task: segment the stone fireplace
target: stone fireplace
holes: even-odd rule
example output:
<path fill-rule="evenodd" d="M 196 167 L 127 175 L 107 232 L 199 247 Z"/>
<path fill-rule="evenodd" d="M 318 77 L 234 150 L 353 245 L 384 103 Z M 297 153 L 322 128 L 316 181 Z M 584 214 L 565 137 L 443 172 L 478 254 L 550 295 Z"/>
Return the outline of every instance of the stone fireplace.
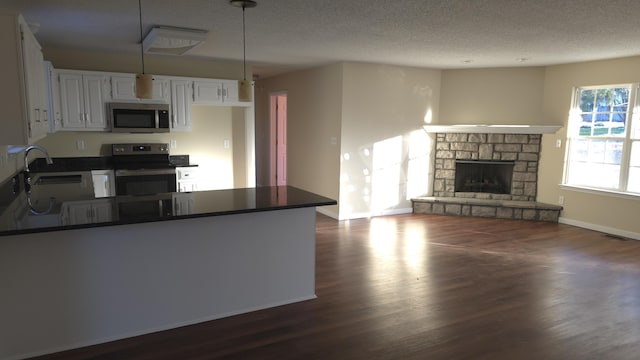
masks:
<path fill-rule="evenodd" d="M 562 207 L 555 205 L 543 204 L 536 201 L 538 172 L 542 133 L 554 133 L 560 127 L 546 126 L 485 126 L 461 125 L 459 126 L 424 126 L 427 132 L 435 133 L 435 153 L 433 177 L 433 196 L 412 199 L 415 213 L 489 217 L 531 220 L 557 221 Z"/>
<path fill-rule="evenodd" d="M 434 185 L 434 196 L 441 197 L 457 197 L 487 199 L 535 201 L 537 190 L 537 174 L 541 134 L 489 134 L 467 133 L 437 133 L 436 142 Z M 513 171 L 503 178 L 509 178 L 510 187 L 501 192 L 491 191 L 456 191 L 456 174 L 460 164 L 473 164 L 474 162 L 478 165 L 490 162 L 496 162 L 493 164 L 508 163 L 514 164 L 509 168 Z M 494 179 L 485 179 L 490 183 Z"/>

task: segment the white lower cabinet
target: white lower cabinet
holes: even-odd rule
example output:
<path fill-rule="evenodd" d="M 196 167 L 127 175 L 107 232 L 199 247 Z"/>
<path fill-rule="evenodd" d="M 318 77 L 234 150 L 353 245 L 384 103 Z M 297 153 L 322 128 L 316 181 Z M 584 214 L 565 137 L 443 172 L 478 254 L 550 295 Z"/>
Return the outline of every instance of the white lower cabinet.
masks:
<path fill-rule="evenodd" d="M 113 211 L 114 205 L 112 199 L 100 199 L 96 200 L 63 202 L 61 211 L 62 225 L 74 225 L 104 222 L 108 222 L 113 220 Z"/>
<path fill-rule="evenodd" d="M 91 172 L 94 191 L 94 195 L 98 198 L 115 196 L 115 181 L 114 170 L 92 170 Z"/>
<path fill-rule="evenodd" d="M 177 167 L 176 170 L 177 183 L 177 187 L 179 192 L 192 192 L 198 190 L 197 177 L 197 168 L 193 167 Z"/>
<path fill-rule="evenodd" d="M 189 193 L 173 193 L 172 195 L 173 211 L 173 215 L 188 215 L 193 213 L 193 204 L 194 206 L 193 194 Z"/>

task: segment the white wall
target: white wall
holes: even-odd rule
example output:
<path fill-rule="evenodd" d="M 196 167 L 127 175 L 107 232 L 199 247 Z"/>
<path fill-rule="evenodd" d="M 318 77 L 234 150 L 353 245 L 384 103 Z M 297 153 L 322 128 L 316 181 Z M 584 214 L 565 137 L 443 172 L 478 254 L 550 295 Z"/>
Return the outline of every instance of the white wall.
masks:
<path fill-rule="evenodd" d="M 441 71 L 406 67 L 357 63 L 345 63 L 344 67 L 340 170 L 340 219 L 344 219 L 405 212 L 411 212 L 411 198 L 425 193 L 429 184 L 428 170 L 431 166 L 429 152 L 431 141 L 422 128 L 424 124 L 438 118 L 439 108 Z"/>
<path fill-rule="evenodd" d="M 542 106 L 543 102 L 544 78 L 545 71 L 544 67 L 519 67 L 513 68 L 446 70 L 442 71 L 442 86 L 440 90 L 440 116 L 437 123 L 444 125 L 457 124 L 504 124 L 509 125 L 554 124 L 545 118 Z"/>

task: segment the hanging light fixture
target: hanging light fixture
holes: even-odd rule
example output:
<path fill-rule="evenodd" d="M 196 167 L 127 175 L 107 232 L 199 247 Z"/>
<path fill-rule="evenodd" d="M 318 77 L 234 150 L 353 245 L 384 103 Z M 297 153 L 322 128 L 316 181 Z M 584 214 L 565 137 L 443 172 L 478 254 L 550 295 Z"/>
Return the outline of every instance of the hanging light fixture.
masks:
<path fill-rule="evenodd" d="M 257 6 L 256 2 L 252 0 L 230 0 L 230 4 L 233 6 L 242 8 L 242 20 L 243 42 L 243 79 L 239 83 L 239 101 L 247 102 L 251 101 L 252 86 L 251 81 L 247 81 L 246 76 L 246 50 L 245 27 L 245 8 L 252 8 Z"/>
<path fill-rule="evenodd" d="M 149 99 L 153 98 L 153 75 L 149 74 L 145 74 L 144 55 L 143 33 L 142 22 L 142 15 L 141 0 L 138 0 L 139 6 L 139 14 L 140 36 L 141 62 L 142 68 L 142 72 L 136 75 L 135 94 L 136 98 L 143 99 Z"/>

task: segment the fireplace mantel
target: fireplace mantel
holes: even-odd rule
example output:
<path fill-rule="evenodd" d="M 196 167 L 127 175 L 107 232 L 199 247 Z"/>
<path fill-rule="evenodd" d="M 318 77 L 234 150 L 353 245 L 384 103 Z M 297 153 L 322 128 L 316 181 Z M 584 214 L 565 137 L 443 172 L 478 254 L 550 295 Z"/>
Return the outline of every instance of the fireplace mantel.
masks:
<path fill-rule="evenodd" d="M 428 133 L 484 133 L 507 134 L 552 134 L 557 132 L 562 126 L 548 125 L 424 125 L 423 128 Z"/>

